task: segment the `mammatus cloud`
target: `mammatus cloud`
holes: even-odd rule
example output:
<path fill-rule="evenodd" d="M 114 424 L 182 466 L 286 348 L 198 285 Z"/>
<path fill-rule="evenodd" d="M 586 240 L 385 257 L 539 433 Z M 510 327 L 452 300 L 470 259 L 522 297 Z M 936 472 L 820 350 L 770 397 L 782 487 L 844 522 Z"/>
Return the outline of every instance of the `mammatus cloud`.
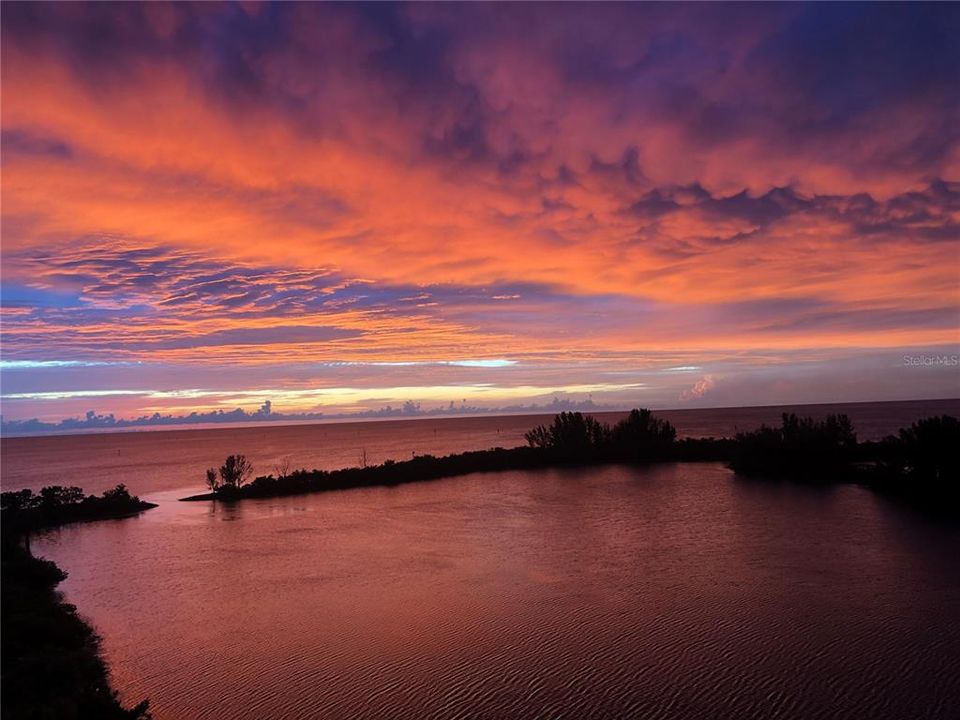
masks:
<path fill-rule="evenodd" d="M 954 5 L 783 5 L 769 6 L 547 5 L 151 4 L 5 4 L 2 9 L 3 356 L 5 394 L 151 388 L 168 393 L 195 387 L 194 378 L 220 366 L 217 393 L 346 388 L 414 387 L 427 367 L 441 385 L 485 383 L 510 398 L 514 389 L 640 382 L 674 400 L 683 390 L 662 370 L 689 364 L 727 380 L 734 365 L 759 381 L 741 402 L 757 402 L 768 372 L 781 372 L 780 388 L 829 387 L 851 353 L 872 364 L 910 349 L 957 347 L 960 298 L 957 252 L 960 211 L 960 93 L 952 70 L 960 64 L 960 13 Z M 885 397 L 901 368 L 891 365 L 855 385 L 863 399 Z M 4 412 L 55 414 L 68 398 L 5 400 Z M 938 375 L 928 386 L 915 379 L 899 386 L 937 395 L 949 387 Z M 806 375 L 809 354 L 818 354 L 818 378 Z"/>

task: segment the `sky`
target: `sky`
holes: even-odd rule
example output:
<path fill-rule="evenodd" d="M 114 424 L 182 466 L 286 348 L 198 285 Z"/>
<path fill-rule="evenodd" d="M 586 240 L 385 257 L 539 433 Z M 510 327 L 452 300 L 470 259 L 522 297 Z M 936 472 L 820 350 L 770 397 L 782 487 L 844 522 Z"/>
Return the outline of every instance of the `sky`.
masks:
<path fill-rule="evenodd" d="M 3 420 L 55 420 L 95 410 L 123 417 L 257 407 L 269 399 L 275 411 L 349 413 L 402 404 L 515 407 L 561 399 L 613 407 L 683 407 L 959 397 L 960 382 L 960 5 L 956 4 L 106 4 L 2 3 L 2 305 L 0 392 Z"/>

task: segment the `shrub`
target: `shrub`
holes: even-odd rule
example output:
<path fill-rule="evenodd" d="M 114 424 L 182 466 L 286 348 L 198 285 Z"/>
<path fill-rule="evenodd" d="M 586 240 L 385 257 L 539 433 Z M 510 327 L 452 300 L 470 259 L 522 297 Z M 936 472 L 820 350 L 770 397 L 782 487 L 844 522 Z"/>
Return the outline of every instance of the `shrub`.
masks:
<path fill-rule="evenodd" d="M 776 475 L 808 475 L 836 470 L 852 459 L 857 443 L 852 424 L 846 415 L 828 415 L 822 422 L 809 417 L 801 418 L 794 414 L 783 413 L 781 428 L 762 427 L 756 431 L 737 434 L 731 466 L 738 471 L 746 473 L 768 473 Z"/>
<path fill-rule="evenodd" d="M 897 446 L 898 464 L 902 472 L 914 479 L 933 483 L 960 482 L 960 420 L 954 417 L 943 415 L 918 421 L 909 427 L 900 430 Z"/>
<path fill-rule="evenodd" d="M 610 432 L 609 427 L 600 423 L 594 417 L 578 412 L 562 412 L 554 418 L 553 422 L 549 427 L 539 426 L 524 434 L 529 446 L 551 450 L 565 457 L 574 458 L 586 457 L 608 443 Z"/>
<path fill-rule="evenodd" d="M 668 421 L 655 417 L 649 409 L 633 409 L 626 418 L 615 425 L 611 433 L 611 440 L 614 450 L 618 456 L 626 460 L 638 460 L 662 457 L 670 451 L 676 437 L 676 430 Z"/>

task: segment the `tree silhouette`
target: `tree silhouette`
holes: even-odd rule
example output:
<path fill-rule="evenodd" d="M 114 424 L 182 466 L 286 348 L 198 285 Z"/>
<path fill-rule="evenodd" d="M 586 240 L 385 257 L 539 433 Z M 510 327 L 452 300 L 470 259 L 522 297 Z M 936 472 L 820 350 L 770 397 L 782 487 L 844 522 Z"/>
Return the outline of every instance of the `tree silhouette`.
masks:
<path fill-rule="evenodd" d="M 560 412 L 549 427 L 538 426 L 525 434 L 525 438 L 531 447 L 548 449 L 570 458 L 583 458 L 607 444 L 610 431 L 608 426 L 600 423 L 590 415 L 585 416 L 579 412 Z"/>
<path fill-rule="evenodd" d="M 611 434 L 611 441 L 618 456 L 626 460 L 646 460 L 661 457 L 669 451 L 676 437 L 676 430 L 668 421 L 655 417 L 649 409 L 633 409 L 628 416 L 613 427 Z"/>
<path fill-rule="evenodd" d="M 737 434 L 731 465 L 737 471 L 750 474 L 763 473 L 775 475 L 807 475 L 822 479 L 853 460 L 857 445 L 857 439 L 850 419 L 845 415 L 829 415 L 823 420 L 783 413 L 781 427 L 775 428 L 763 425 L 756 431 Z"/>
<path fill-rule="evenodd" d="M 960 419 L 945 415 L 921 420 L 899 431 L 898 445 L 899 463 L 901 472 L 917 480 L 950 483 L 956 488 L 960 477 L 960 454 L 956 451 L 960 446 Z"/>
<path fill-rule="evenodd" d="M 220 492 L 227 490 L 232 492 L 240 489 L 249 479 L 253 472 L 253 466 L 243 454 L 229 455 L 218 471 L 211 468 L 206 471 L 206 482 L 213 492 Z"/>

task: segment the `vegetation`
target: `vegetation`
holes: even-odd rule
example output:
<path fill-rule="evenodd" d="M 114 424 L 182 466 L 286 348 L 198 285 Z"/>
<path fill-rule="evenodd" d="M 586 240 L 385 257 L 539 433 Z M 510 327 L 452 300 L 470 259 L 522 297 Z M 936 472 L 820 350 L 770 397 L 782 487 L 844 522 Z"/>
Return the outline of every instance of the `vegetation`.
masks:
<path fill-rule="evenodd" d="M 658 418 L 648 409 L 634 409 L 626 417 L 611 427 L 579 412 L 564 412 L 557 415 L 550 426 L 538 426 L 524 435 L 529 446 L 540 450 L 554 462 L 593 463 L 643 463 L 668 460 L 691 461 L 725 460 L 729 458 L 731 441 L 724 439 L 676 439 L 676 430 L 668 421 Z"/>
<path fill-rule="evenodd" d="M 960 511 L 960 419 L 945 415 L 921 420 L 899 431 L 898 436 L 891 436 L 879 443 L 871 444 L 870 454 L 876 457 L 872 485 L 879 491 L 918 505 L 924 505 L 941 512 Z"/>
<path fill-rule="evenodd" d="M 77 616 L 75 607 L 65 602 L 55 588 L 67 575 L 51 562 L 33 557 L 29 551 L 29 535 L 37 530 L 67 523 L 128 516 L 156 506 L 129 494 L 125 486 L 121 484 L 99 496 L 87 495 L 78 487 L 49 486 L 35 494 L 29 489 L 1 493 L 0 498 L 0 523 L 2 531 L 2 690 L 0 715 L 5 719 L 64 719 L 101 718 L 105 720 L 149 717 L 146 701 L 129 710 L 123 708 L 109 687 L 105 665 L 99 654 L 99 640 L 91 628 Z"/>
<path fill-rule="evenodd" d="M 577 459 L 596 454 L 608 445 L 610 440 L 610 429 L 608 425 L 602 424 L 591 416 L 585 416 L 579 412 L 562 412 L 555 416 L 553 423 L 548 427 L 538 426 L 524 435 L 530 447 L 544 449 L 571 459 Z"/>
<path fill-rule="evenodd" d="M 0 698 L 0 715 L 6 720 L 78 720 L 93 718 L 105 720 L 144 719 L 150 717 L 147 700 L 128 710 L 123 708 L 109 686 L 106 668 L 99 654 L 99 640 L 93 631 L 77 614 L 75 606 L 65 603 L 55 588 L 67 575 L 51 562 L 33 557 L 25 548 L 15 542 L 4 542 L 2 557 L 2 662 L 2 694 Z"/>
<path fill-rule="evenodd" d="M 223 469 L 238 464 L 229 457 L 219 475 L 208 470 L 211 494 L 192 496 L 183 500 L 234 499 L 277 496 L 364 487 L 385 486 L 483 472 L 616 463 L 631 464 L 670 461 L 726 461 L 738 474 L 819 482 L 856 481 L 887 493 L 906 497 L 946 500 L 960 511 L 958 500 L 960 429 L 957 419 L 946 417 L 926 419 L 881 442 L 859 443 L 849 417 L 835 414 L 819 420 L 784 413 L 780 428 L 763 426 L 756 431 L 738 434 L 735 438 L 677 439 L 674 426 L 645 409 L 636 409 L 612 427 L 580 412 L 560 412 L 549 426 L 541 425 L 526 433 L 527 447 L 469 452 L 442 457 L 420 456 L 408 461 L 327 471 L 290 470 L 287 462 L 276 475 L 262 476 L 248 483 L 223 483 Z"/>
<path fill-rule="evenodd" d="M 944 415 L 922 420 L 905 429 L 900 430 L 898 438 L 888 440 L 888 446 L 892 445 L 894 449 L 892 461 L 895 472 L 913 481 L 928 484 L 947 484 L 954 485 L 960 481 L 960 419 Z"/>
<path fill-rule="evenodd" d="M 730 466 L 740 474 L 774 478 L 784 478 L 822 483 L 857 482 L 883 494 L 939 514 L 954 516 L 960 514 L 960 420 L 946 415 L 924 419 L 879 442 L 858 442 L 850 420 L 845 415 L 829 416 L 821 421 L 784 414 L 780 428 L 762 427 L 754 432 L 738 434 L 733 442 Z"/>
<path fill-rule="evenodd" d="M 528 447 L 467 452 L 443 457 L 426 455 L 400 462 L 388 461 L 380 465 L 369 465 L 332 471 L 302 470 L 291 471 L 285 466 L 282 474 L 261 476 L 249 483 L 227 489 L 222 483 L 210 486 L 210 470 L 207 474 L 211 493 L 183 498 L 189 501 L 267 497 L 364 487 L 387 486 L 472 473 L 625 462 L 650 462 L 662 460 L 726 460 L 729 452 L 729 440 L 676 440 L 676 432 L 670 423 L 654 417 L 649 410 L 634 410 L 622 421 L 611 427 L 579 412 L 561 412 L 549 427 L 540 426 L 527 433 Z"/>
<path fill-rule="evenodd" d="M 294 470 L 280 477 L 262 476 L 234 490 L 219 487 L 215 492 L 183 498 L 186 502 L 213 499 L 227 500 L 281 496 L 331 490 L 378 486 L 390 486 L 415 481 L 436 479 L 476 472 L 545 467 L 551 465 L 543 455 L 529 448 L 497 449 L 466 453 L 439 458 L 429 455 L 418 456 L 408 461 L 399 462 L 387 461 L 383 464 L 329 471 L 319 470 Z"/>
<path fill-rule="evenodd" d="M 735 471 L 745 474 L 760 474 L 777 477 L 790 476 L 821 480 L 849 465 L 856 457 L 857 439 L 852 424 L 846 415 L 829 415 L 822 421 L 783 413 L 781 427 L 775 428 L 764 426 L 752 432 L 737 434 L 730 465 Z"/>
<path fill-rule="evenodd" d="M 553 456 L 571 459 L 601 458 L 640 462 L 667 458 L 671 455 L 677 431 L 669 422 L 655 417 L 649 409 L 633 409 L 627 417 L 611 427 L 600 423 L 590 415 L 585 416 L 578 412 L 563 412 L 557 415 L 550 426 L 538 426 L 524 435 L 529 446 L 549 451 Z"/>
<path fill-rule="evenodd" d="M 206 471 L 206 481 L 212 492 L 224 497 L 236 496 L 240 490 L 253 474 L 253 467 L 244 455 L 229 455 L 219 470 L 211 468 Z"/>
<path fill-rule="evenodd" d="M 627 461 L 642 461 L 648 458 L 668 457 L 676 439 L 676 430 L 668 421 L 656 418 L 649 409 L 633 409 L 627 418 L 617 423 L 613 428 L 610 435 L 610 441 L 617 455 Z"/>
<path fill-rule="evenodd" d="M 138 513 L 157 506 L 131 495 L 122 483 L 98 496 L 90 495 L 85 496 L 82 489 L 77 487 L 48 486 L 36 494 L 30 489 L 0 493 L 0 513 L 4 536 L 27 536 L 34 531 L 73 522 L 80 522 L 123 517 Z"/>

